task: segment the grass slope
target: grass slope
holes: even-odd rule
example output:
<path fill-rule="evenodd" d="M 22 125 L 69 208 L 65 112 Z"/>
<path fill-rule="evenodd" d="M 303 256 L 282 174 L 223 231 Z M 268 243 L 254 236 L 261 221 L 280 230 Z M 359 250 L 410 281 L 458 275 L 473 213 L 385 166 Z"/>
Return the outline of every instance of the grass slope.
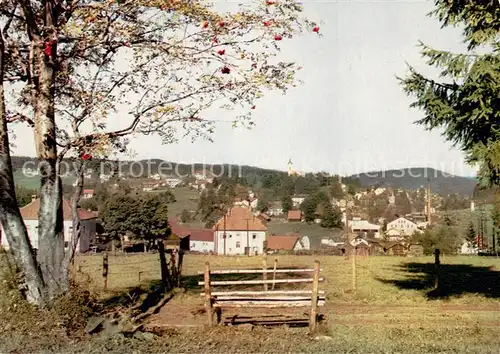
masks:
<path fill-rule="evenodd" d="M 413 190 L 428 186 L 428 178 L 430 178 L 431 188 L 434 193 L 444 194 L 457 193 L 465 195 L 472 195 L 477 184 L 477 180 L 469 177 L 464 177 L 448 174 L 442 171 L 431 168 L 409 168 L 405 169 L 380 171 L 363 173 L 353 176 L 359 178 L 360 182 L 363 187 L 380 186 L 395 188 L 413 189 Z"/>

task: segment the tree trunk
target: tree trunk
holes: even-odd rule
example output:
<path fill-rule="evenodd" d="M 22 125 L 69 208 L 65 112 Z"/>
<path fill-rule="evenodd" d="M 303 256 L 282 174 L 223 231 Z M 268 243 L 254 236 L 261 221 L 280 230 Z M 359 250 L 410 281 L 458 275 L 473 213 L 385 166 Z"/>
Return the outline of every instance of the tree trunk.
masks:
<path fill-rule="evenodd" d="M 0 221 L 9 245 L 10 249 L 13 253 L 17 265 L 24 273 L 24 280 L 26 287 L 26 297 L 28 301 L 40 306 L 44 305 L 45 301 L 45 288 L 41 272 L 36 261 L 34 254 L 25 225 L 20 213 L 16 198 L 9 144 L 3 82 L 4 72 L 4 52 L 5 48 L 3 38 L 3 34 L 0 30 Z"/>
<path fill-rule="evenodd" d="M 39 230 L 39 245 L 38 260 L 47 287 L 49 299 L 52 299 L 67 290 L 68 280 L 68 274 L 64 270 L 64 241 L 62 203 L 62 188 L 59 176 L 59 165 L 57 157 L 56 138 L 56 128 L 54 110 L 54 93 L 55 73 L 53 59 L 56 52 L 55 43 L 51 46 L 52 55 L 48 56 L 42 50 L 42 46 L 37 43 L 31 47 L 35 51 L 34 55 L 38 77 L 38 85 L 36 86 L 34 114 L 36 150 L 40 165 L 41 184 L 40 191 Z"/>
<path fill-rule="evenodd" d="M 81 234 L 81 221 L 78 212 L 78 204 L 82 194 L 83 190 L 84 178 L 85 162 L 80 162 L 78 166 L 75 166 L 76 170 L 77 178 L 77 184 L 75 187 L 71 202 L 72 210 L 72 225 L 73 229 L 70 241 L 67 249 L 65 255 L 63 266 L 63 271 L 67 273 L 69 268 L 69 264 L 74 264 L 74 260 Z"/>

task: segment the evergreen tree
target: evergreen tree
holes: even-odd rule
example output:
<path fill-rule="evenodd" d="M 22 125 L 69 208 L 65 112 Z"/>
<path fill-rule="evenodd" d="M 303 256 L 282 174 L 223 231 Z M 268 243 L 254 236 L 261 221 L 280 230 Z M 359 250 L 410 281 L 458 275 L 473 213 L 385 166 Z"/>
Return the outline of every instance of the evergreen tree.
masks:
<path fill-rule="evenodd" d="M 341 223 L 342 216 L 340 210 L 337 208 L 333 208 L 333 206 L 329 203 L 324 203 L 323 211 L 322 220 L 320 225 L 325 228 L 333 228 L 340 227 Z"/>
<path fill-rule="evenodd" d="M 470 222 L 469 228 L 468 228 L 466 236 L 466 241 L 468 242 L 469 246 L 476 246 L 476 230 L 475 232 L 474 226 L 472 222 Z"/>
<path fill-rule="evenodd" d="M 289 210 L 291 210 L 293 207 L 293 203 L 292 198 L 288 195 L 286 195 L 282 200 L 282 205 L 283 213 L 287 214 Z"/>
<path fill-rule="evenodd" d="M 429 15 L 437 17 L 444 27 L 451 26 L 462 26 L 464 40 L 468 47 L 466 53 L 452 53 L 448 51 L 434 49 L 421 43 L 422 54 L 429 64 L 439 69 L 441 74 L 439 79 L 424 76 L 413 67 L 409 67 L 409 74 L 400 80 L 405 93 L 415 98 L 411 106 L 418 108 L 424 112 L 424 118 L 416 122 L 429 130 L 444 129 L 445 139 L 460 147 L 467 155 L 467 162 L 480 164 L 479 176 L 483 184 L 491 185 L 500 184 L 500 104 L 500 31 L 500 5 L 497 0 L 481 1 L 470 0 L 463 1 L 435 0 L 436 9 Z"/>

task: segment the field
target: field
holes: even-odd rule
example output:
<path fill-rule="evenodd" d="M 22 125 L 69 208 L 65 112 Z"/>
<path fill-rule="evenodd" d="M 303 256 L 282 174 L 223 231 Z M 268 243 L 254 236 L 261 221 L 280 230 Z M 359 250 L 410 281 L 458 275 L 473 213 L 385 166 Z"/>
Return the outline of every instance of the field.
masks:
<path fill-rule="evenodd" d="M 498 353 L 500 349 L 500 338 L 497 334 L 500 324 L 500 259 L 475 257 L 442 257 L 438 290 L 434 289 L 434 267 L 432 258 L 356 257 L 357 288 L 353 289 L 351 270 L 352 261 L 343 257 L 321 256 L 277 256 L 279 267 L 311 267 L 315 259 L 319 259 L 326 281 L 320 286 L 326 292 L 327 304 L 320 311 L 326 316 L 320 327 L 320 337 L 307 337 L 305 329 L 281 328 L 268 329 L 256 327 L 251 331 L 228 327 L 200 330 L 206 317 L 201 315 L 203 306 L 199 293 L 197 270 L 202 270 L 205 262 L 210 262 L 212 269 L 262 267 L 262 257 L 233 257 L 186 255 L 184 262 L 184 291 L 178 294 L 150 319 L 149 327 L 162 328 L 169 333 L 169 343 L 176 346 L 176 352 L 320 352 L 377 352 L 392 353 L 409 351 L 419 353 L 437 352 Z M 98 256 L 81 256 L 75 265 L 92 280 L 94 289 L 104 298 L 113 298 L 139 288 L 147 289 L 159 279 L 159 262 L 156 254 L 110 256 L 108 292 L 102 292 L 102 259 Z M 268 256 L 268 262 L 272 264 L 274 257 Z"/>

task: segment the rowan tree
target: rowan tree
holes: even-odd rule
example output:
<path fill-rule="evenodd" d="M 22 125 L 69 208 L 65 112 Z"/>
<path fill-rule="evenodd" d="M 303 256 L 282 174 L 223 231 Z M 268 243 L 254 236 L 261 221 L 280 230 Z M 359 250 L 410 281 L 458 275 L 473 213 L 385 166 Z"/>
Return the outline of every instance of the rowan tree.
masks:
<path fill-rule="evenodd" d="M 421 43 L 422 54 L 429 65 L 440 70 L 439 78 L 428 77 L 420 73 L 413 67 L 409 66 L 409 74 L 399 80 L 406 94 L 416 99 L 410 106 L 418 108 L 424 112 L 425 117 L 415 122 L 429 130 L 444 129 L 443 135 L 446 140 L 461 148 L 466 154 L 468 163 L 479 165 L 479 176 L 483 185 L 500 185 L 500 25 L 500 3 L 496 0 L 477 1 L 473 0 L 460 1 L 434 0 L 436 9 L 429 14 L 441 22 L 443 27 L 456 26 L 463 28 L 463 38 L 468 47 L 466 53 L 453 53 L 448 51 L 435 49 Z"/>
<path fill-rule="evenodd" d="M 234 125 L 252 126 L 251 113 L 258 108 L 256 100 L 268 90 L 286 90 L 295 84 L 296 65 L 279 61 L 275 56 L 279 53 L 279 43 L 305 30 L 319 32 L 315 24 L 299 18 L 302 7 L 293 0 L 252 3 L 224 15 L 200 1 L 170 0 L 108 1 L 58 0 L 11 0 L 0 4 L 1 14 L 13 24 L 4 33 L 7 54 L 5 80 L 16 82 L 9 94 L 11 104 L 6 111 L 6 122 L 25 122 L 34 128 L 36 149 L 41 171 L 39 238 L 39 260 L 44 281 L 44 294 L 37 303 L 51 299 L 67 289 L 67 273 L 61 217 L 61 184 L 59 178 L 59 163 L 64 156 L 77 156 L 84 160 L 106 155 L 126 144 L 123 138 L 134 133 L 160 135 L 166 144 L 185 136 L 210 138 L 218 119 L 212 120 L 205 116 L 206 110 L 217 104 L 224 109 L 234 109 L 233 119 L 226 121 Z M 124 127 L 112 130 L 109 118 L 125 107 L 128 115 L 119 117 Z M 7 233 L 8 239 L 24 237 L 19 230 Z"/>

